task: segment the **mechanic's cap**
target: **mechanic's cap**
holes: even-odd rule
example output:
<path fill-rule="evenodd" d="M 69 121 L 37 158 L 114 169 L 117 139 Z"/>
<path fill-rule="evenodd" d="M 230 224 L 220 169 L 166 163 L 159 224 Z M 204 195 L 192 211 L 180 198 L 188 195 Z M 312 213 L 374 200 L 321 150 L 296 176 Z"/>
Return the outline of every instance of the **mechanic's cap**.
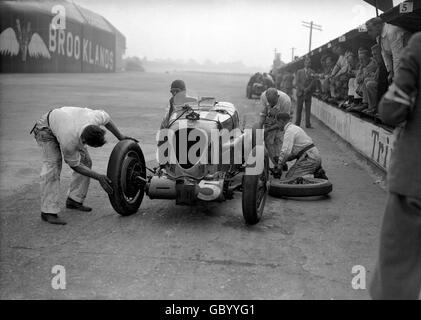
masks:
<path fill-rule="evenodd" d="M 274 105 L 278 102 L 278 96 L 279 98 L 278 91 L 276 88 L 270 88 L 266 90 L 266 97 L 269 104 Z"/>
<path fill-rule="evenodd" d="M 185 84 L 183 80 L 176 80 L 174 81 L 173 81 L 171 85 L 171 89 L 179 89 L 185 92 L 186 88 Z"/>

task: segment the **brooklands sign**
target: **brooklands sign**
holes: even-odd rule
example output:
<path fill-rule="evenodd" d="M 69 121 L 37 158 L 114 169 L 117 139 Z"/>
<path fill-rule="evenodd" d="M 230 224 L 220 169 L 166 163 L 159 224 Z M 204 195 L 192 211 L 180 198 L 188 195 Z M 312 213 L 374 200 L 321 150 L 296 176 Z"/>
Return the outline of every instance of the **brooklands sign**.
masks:
<path fill-rule="evenodd" d="M 53 26 L 53 24 L 50 24 L 49 29 L 49 38 L 48 47 L 50 52 L 80 61 L 82 59 L 83 62 L 92 65 L 99 66 L 108 70 L 114 70 L 114 54 L 113 50 L 106 48 L 101 45 L 83 37 L 73 33 L 67 29 L 58 29 Z"/>

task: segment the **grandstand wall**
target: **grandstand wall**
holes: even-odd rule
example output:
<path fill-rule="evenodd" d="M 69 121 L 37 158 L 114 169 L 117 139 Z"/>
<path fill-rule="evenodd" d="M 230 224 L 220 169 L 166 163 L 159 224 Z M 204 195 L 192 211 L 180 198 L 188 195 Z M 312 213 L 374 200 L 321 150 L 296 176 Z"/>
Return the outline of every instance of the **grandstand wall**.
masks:
<path fill-rule="evenodd" d="M 386 171 L 389 165 L 390 157 L 395 139 L 395 137 L 392 130 L 367 121 L 356 116 L 350 113 L 347 113 L 335 107 L 329 105 L 318 99 L 313 97 L 312 100 L 312 114 L 338 135 L 366 158 L 383 170 Z"/>

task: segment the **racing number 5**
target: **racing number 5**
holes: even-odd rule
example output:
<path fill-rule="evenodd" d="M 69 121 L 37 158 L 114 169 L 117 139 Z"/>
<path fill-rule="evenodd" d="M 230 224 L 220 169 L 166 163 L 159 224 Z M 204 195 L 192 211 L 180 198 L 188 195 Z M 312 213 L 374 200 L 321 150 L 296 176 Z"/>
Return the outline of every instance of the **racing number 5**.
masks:
<path fill-rule="evenodd" d="M 413 12 L 413 2 L 411 1 L 405 1 L 400 4 L 399 11 L 400 13 L 404 14 Z"/>
<path fill-rule="evenodd" d="M 221 192 L 221 189 L 218 182 L 207 181 L 201 180 L 198 185 L 200 189 L 198 196 L 199 199 L 206 201 L 211 201 L 216 199 L 220 196 Z"/>

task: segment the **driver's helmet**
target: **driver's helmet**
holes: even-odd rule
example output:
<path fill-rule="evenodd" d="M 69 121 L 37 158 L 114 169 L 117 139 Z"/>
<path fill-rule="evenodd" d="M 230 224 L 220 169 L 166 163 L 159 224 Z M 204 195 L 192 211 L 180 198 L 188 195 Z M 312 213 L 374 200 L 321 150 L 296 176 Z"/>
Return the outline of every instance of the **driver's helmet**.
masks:
<path fill-rule="evenodd" d="M 170 91 L 173 92 L 173 90 L 177 92 L 182 91 L 186 91 L 186 86 L 184 81 L 177 79 L 179 80 L 174 80 L 171 84 L 171 86 Z"/>

